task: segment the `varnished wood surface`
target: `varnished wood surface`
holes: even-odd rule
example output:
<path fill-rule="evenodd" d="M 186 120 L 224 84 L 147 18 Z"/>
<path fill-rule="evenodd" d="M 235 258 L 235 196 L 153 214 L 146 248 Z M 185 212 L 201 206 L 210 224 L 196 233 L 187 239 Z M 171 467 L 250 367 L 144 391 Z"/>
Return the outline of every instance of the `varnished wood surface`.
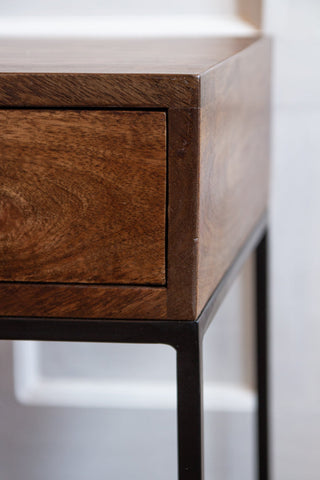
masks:
<path fill-rule="evenodd" d="M 197 294 L 196 286 L 197 282 L 197 257 L 198 189 L 199 149 L 199 109 L 172 109 L 168 115 L 168 135 L 169 139 L 168 160 L 169 167 L 168 178 L 168 259 L 167 289 L 168 318 L 179 319 L 194 319 L 196 314 Z"/>
<path fill-rule="evenodd" d="M 75 283 L 127 284 L 165 284 L 166 161 L 166 115 L 162 112 L 148 112 L 40 110 L 1 110 L 0 115 L 0 281 L 21 281 Z"/>
<path fill-rule="evenodd" d="M 38 284 L 0 283 L 0 311 L 1 316 L 47 317 L 78 318 L 149 319 L 157 318 L 162 319 L 167 317 L 166 292 L 165 287 L 145 287 L 88 285 L 72 285 Z"/>
<path fill-rule="evenodd" d="M 199 227 L 197 313 L 198 315 L 266 208 L 268 196 L 269 178 L 269 129 L 270 121 L 269 114 L 270 92 L 270 43 L 262 40 L 218 68 L 207 72 L 201 79 L 201 121 L 199 208 Z"/>
<path fill-rule="evenodd" d="M 0 106 L 29 107 L 71 107 L 180 108 L 199 107 L 199 75 L 236 54 L 254 41 L 252 38 L 205 38 L 203 39 L 157 39 L 140 40 L 136 39 L 73 40 L 67 39 L 43 40 L 22 39 L 0 39 Z"/>
<path fill-rule="evenodd" d="M 37 107 L 96 108 L 148 108 L 152 109 L 159 108 L 182 108 L 197 107 L 199 99 L 199 80 L 197 76 L 191 75 L 157 75 L 143 74 L 139 75 L 131 74 L 99 74 L 31 73 L 0 73 L 0 107 L 32 108 Z"/>
<path fill-rule="evenodd" d="M 78 73 L 85 74 L 89 73 L 124 74 L 151 74 L 198 75 L 235 54 L 252 43 L 252 38 L 216 38 L 161 38 L 139 39 L 135 38 L 123 39 L 66 39 L 28 39 L 0 38 L 0 72 L 22 73 Z"/>
<path fill-rule="evenodd" d="M 142 318 L 195 320 L 267 205 L 269 146 L 269 87 L 270 69 L 269 40 L 258 38 L 130 40 L 54 40 L 37 43 L 32 40 L 0 40 L 0 108 L 17 108 L 26 113 L 29 108 L 77 110 L 106 109 L 141 109 L 141 115 L 150 114 L 149 110 L 160 109 L 166 111 L 167 123 L 167 218 L 166 283 L 163 287 L 154 286 L 142 287 L 107 285 L 20 283 L 0 283 L 0 315 L 15 316 L 38 316 L 76 318 Z M 150 176 L 141 177 L 141 189 L 147 192 Z M 159 268 L 154 264 L 154 274 L 163 280 L 163 261 Z"/>

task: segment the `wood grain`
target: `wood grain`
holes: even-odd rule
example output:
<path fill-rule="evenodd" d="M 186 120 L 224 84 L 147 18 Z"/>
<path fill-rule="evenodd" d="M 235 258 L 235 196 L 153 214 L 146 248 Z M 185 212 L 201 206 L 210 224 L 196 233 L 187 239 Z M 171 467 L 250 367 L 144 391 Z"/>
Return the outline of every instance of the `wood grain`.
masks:
<path fill-rule="evenodd" d="M 9 110 L 0 112 L 0 281 L 58 282 L 116 284 L 165 284 L 166 160 L 166 114 L 161 112 L 62 111 L 48 110 Z"/>
<path fill-rule="evenodd" d="M 18 39 L 1 38 L 0 43 L 0 107 L 79 107 L 182 108 L 199 107 L 199 75 L 245 48 L 253 42 L 252 38 L 152 39 L 108 39 L 92 40 L 44 39 L 40 41 L 32 39 Z"/>
<path fill-rule="evenodd" d="M 80 285 L 30 284 L 9 283 L 2 283 L 0 287 L 0 311 L 2 316 L 18 316 L 35 317 L 88 318 L 137 319 L 167 318 L 166 300 L 166 289 L 162 287 L 148 287 Z"/>
<path fill-rule="evenodd" d="M 172 106 L 184 108 L 198 105 L 198 91 L 199 79 L 193 75 L 157 75 L 143 74 L 139 75 L 121 74 L 99 74 L 31 73 L 0 73 L 0 107 L 50 107 L 109 108 L 167 108 Z"/>
<path fill-rule="evenodd" d="M 244 38 L 235 37 L 181 38 L 150 38 L 146 39 L 132 38 L 104 38 L 94 39 L 42 38 L 40 43 L 39 39 L 25 38 L 21 39 L 0 37 L 0 72 L 11 73 L 68 73 L 93 74 L 98 73 L 111 75 L 128 74 L 132 77 L 132 81 L 139 82 L 142 74 L 149 75 L 157 74 L 164 79 L 166 74 L 176 75 L 183 81 L 182 75 L 195 75 L 200 74 L 247 47 L 252 43 L 252 37 Z"/>
<path fill-rule="evenodd" d="M 196 316 L 197 288 L 197 228 L 198 210 L 199 144 L 199 109 L 171 109 L 168 114 L 168 136 L 170 140 L 168 152 L 169 173 L 168 178 L 168 270 L 167 279 L 168 293 L 167 302 L 168 318 L 179 319 L 192 319 Z"/>
<path fill-rule="evenodd" d="M 260 40 L 237 56 L 232 58 L 217 68 L 213 69 L 201 78 L 201 115 L 199 228 L 197 315 L 199 314 L 267 206 L 269 180 L 270 140 L 269 130 L 270 122 L 269 108 L 270 100 L 270 44 L 268 40 Z"/>

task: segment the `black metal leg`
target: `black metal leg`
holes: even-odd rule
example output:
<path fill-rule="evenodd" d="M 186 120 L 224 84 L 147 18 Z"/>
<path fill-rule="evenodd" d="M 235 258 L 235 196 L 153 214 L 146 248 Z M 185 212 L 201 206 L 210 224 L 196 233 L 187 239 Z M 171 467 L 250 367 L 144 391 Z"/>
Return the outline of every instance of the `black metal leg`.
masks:
<path fill-rule="evenodd" d="M 257 247 L 256 252 L 256 325 L 257 367 L 258 412 L 258 476 L 259 480 L 269 480 L 269 444 L 268 429 L 269 425 L 268 404 L 268 257 L 268 240 L 266 231 Z"/>
<path fill-rule="evenodd" d="M 178 451 L 179 473 L 179 480 L 203 480 L 204 475 L 203 470 L 203 411 L 202 388 L 202 341 L 199 335 L 199 331 L 198 324 L 194 323 L 192 329 L 188 329 L 188 335 L 184 335 L 176 349 L 177 349 L 177 381 L 178 403 Z"/>

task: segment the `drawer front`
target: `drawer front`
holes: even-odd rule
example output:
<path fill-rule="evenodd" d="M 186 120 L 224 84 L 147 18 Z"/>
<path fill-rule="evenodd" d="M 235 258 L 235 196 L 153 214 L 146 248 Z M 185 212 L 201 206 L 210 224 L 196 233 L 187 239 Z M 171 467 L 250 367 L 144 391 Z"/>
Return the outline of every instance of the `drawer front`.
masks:
<path fill-rule="evenodd" d="M 31 282 L 148 285 L 164 285 L 166 281 L 165 275 L 166 197 L 166 116 L 165 112 L 94 110 L 0 110 L 0 281 Z"/>

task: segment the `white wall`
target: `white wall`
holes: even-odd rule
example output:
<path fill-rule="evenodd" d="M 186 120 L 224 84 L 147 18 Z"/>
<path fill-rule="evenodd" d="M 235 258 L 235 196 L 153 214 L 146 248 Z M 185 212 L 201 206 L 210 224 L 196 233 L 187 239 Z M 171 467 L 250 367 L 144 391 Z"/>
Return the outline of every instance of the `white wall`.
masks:
<path fill-rule="evenodd" d="M 89 2 L 86 0 L 34 0 L 30 1 L 22 0 L 11 0 L 2 3 L 0 6 L 0 11 L 2 15 L 31 15 L 58 16 L 69 15 L 73 16 L 116 15 L 149 15 L 200 14 L 204 15 L 211 14 L 229 14 L 233 12 L 235 7 L 235 0 L 199 0 L 195 2 L 191 0 L 163 0 L 160 2 L 156 0 L 120 0 L 115 1 L 93 0 Z"/>
<path fill-rule="evenodd" d="M 273 82 L 274 86 L 273 151 L 272 206 L 272 374 L 273 396 L 273 424 L 274 480 L 318 480 L 320 468 L 319 446 L 320 442 L 320 295 L 320 120 L 320 3 L 316 0 L 267 0 L 265 11 L 265 27 L 275 37 Z"/>

